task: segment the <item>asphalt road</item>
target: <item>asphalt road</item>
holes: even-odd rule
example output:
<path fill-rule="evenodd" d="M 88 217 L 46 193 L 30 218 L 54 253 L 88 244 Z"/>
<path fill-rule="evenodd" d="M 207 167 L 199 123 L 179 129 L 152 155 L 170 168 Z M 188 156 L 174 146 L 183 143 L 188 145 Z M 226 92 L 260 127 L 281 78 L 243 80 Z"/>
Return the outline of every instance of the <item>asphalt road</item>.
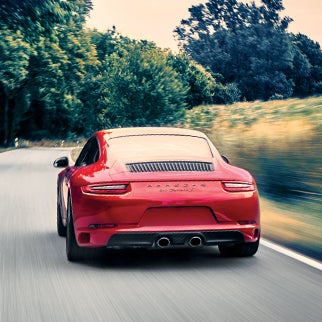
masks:
<path fill-rule="evenodd" d="M 202 249 L 147 251 L 123 251 L 100 254 L 97 259 L 75 264 L 67 261 L 65 254 L 65 240 L 56 234 L 56 176 L 58 171 L 51 166 L 55 158 L 68 153 L 65 149 L 23 149 L 0 154 L 0 322 L 15 321 L 137 321 L 321 321 L 322 313 L 322 272 L 305 264 L 283 255 L 262 245 L 254 258 L 220 258 L 216 247 Z"/>

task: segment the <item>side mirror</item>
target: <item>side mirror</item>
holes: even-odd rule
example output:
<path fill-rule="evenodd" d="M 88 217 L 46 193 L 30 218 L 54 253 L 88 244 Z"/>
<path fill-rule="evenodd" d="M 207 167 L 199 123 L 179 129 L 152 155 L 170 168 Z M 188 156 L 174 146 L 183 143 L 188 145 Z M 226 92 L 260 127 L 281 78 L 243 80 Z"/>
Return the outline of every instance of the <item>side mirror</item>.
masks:
<path fill-rule="evenodd" d="M 53 164 L 54 167 L 59 168 L 65 168 L 69 165 L 69 161 L 67 157 L 59 157 L 61 158 L 56 159 Z"/>
<path fill-rule="evenodd" d="M 221 156 L 224 161 L 228 164 L 230 164 L 230 163 L 229 159 L 225 156 L 221 155 L 223 156 Z"/>

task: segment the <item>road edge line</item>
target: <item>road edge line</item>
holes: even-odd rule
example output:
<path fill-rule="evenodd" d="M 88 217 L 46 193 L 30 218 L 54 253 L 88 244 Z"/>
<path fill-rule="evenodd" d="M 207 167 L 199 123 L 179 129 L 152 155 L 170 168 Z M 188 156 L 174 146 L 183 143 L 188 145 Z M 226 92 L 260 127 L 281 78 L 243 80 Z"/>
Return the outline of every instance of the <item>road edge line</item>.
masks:
<path fill-rule="evenodd" d="M 318 261 L 306 256 L 291 250 L 285 247 L 281 246 L 266 239 L 261 239 L 260 244 L 264 246 L 274 250 L 287 256 L 306 264 L 321 271 L 322 271 L 322 262 Z"/>

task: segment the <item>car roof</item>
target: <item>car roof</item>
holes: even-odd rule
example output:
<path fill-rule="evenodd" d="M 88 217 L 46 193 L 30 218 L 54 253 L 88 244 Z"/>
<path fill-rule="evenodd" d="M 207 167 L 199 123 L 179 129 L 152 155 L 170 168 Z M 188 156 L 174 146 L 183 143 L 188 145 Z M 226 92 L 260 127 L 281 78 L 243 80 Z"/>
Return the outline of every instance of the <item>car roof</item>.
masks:
<path fill-rule="evenodd" d="M 95 133 L 100 136 L 104 136 L 106 140 L 118 137 L 128 136 L 145 135 L 182 135 L 199 137 L 206 138 L 206 135 L 201 132 L 196 130 L 186 129 L 174 127 L 129 127 L 125 128 L 117 128 L 99 131 Z"/>

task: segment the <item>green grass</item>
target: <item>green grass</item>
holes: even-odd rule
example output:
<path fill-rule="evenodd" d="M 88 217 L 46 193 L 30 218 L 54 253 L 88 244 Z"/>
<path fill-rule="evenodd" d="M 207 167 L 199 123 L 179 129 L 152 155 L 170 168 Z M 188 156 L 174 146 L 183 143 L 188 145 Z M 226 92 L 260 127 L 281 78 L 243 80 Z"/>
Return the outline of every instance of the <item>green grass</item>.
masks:
<path fill-rule="evenodd" d="M 186 117 L 186 125 L 195 128 L 203 128 L 207 130 L 224 126 L 225 128 L 246 127 L 250 126 L 259 121 L 264 120 L 267 122 L 277 122 L 281 120 L 298 119 L 305 118 L 306 122 L 315 124 L 318 128 L 321 124 L 322 118 L 322 96 L 318 97 L 313 97 L 306 99 L 294 99 L 264 102 L 259 101 L 251 102 L 239 102 L 232 105 L 223 105 L 201 106 L 188 111 Z"/>
<path fill-rule="evenodd" d="M 231 105 L 223 105 L 201 106 L 188 111 L 184 126 L 206 132 L 221 153 L 230 159 L 231 163 L 247 169 L 255 176 L 261 195 L 265 198 L 262 207 L 263 228 L 264 236 L 271 239 L 294 247 L 322 260 L 322 234 L 321 230 L 322 196 L 322 96 L 303 99 L 294 99 L 263 102 L 244 102 Z M 276 210 L 272 216 L 271 208 Z"/>
<path fill-rule="evenodd" d="M 314 216 L 310 210 L 318 206 L 316 203 L 305 201 L 304 204 L 295 201 L 287 203 L 273 201 L 265 198 L 261 198 L 262 236 L 271 240 L 295 249 L 317 259 L 322 260 L 322 228 L 320 216 Z"/>

